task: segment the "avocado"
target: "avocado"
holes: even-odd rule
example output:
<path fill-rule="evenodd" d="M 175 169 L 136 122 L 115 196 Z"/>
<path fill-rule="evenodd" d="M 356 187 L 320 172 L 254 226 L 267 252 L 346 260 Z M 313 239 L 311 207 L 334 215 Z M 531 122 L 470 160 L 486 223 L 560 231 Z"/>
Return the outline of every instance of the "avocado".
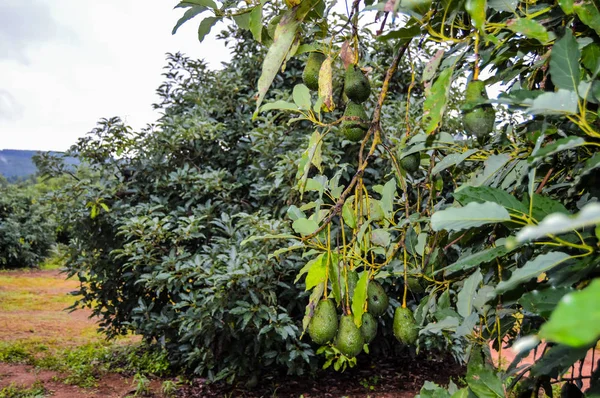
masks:
<path fill-rule="evenodd" d="M 412 311 L 408 308 L 397 307 L 395 311 L 393 323 L 393 332 L 395 337 L 402 343 L 408 345 L 412 345 L 416 343 L 418 336 L 418 331 Z"/>
<path fill-rule="evenodd" d="M 365 74 L 360 69 L 357 65 L 351 64 L 346 69 L 344 84 L 344 92 L 349 99 L 354 102 L 361 103 L 367 100 L 371 93 L 371 89 L 369 81 Z"/>
<path fill-rule="evenodd" d="M 346 106 L 344 114 L 344 118 L 356 118 L 360 120 L 352 119 L 343 119 L 341 128 L 344 135 L 347 139 L 353 142 L 357 142 L 363 139 L 369 127 L 369 119 L 362 105 L 351 100 Z"/>
<path fill-rule="evenodd" d="M 400 161 L 400 166 L 407 172 L 411 174 L 415 172 L 419 169 L 420 163 L 420 157 L 419 153 L 414 153 L 403 157 Z"/>
<path fill-rule="evenodd" d="M 363 335 L 359 329 L 355 324 L 352 315 L 343 315 L 340 320 L 338 332 L 335 341 L 335 345 L 339 351 L 348 357 L 354 357 L 359 354 L 362 350 L 364 343 Z"/>
<path fill-rule="evenodd" d="M 488 135 L 494 130 L 495 112 L 492 105 L 484 103 L 488 98 L 485 88 L 485 82 L 478 80 L 472 80 L 466 87 L 463 119 L 464 128 L 468 134 L 480 138 Z"/>
<path fill-rule="evenodd" d="M 314 91 L 318 90 L 319 75 L 320 69 L 322 64 L 326 58 L 324 54 L 319 52 L 311 52 L 308 58 L 303 72 L 302 77 L 304 83 L 309 89 Z"/>
<path fill-rule="evenodd" d="M 377 321 L 373 315 L 368 312 L 365 312 L 362 317 L 362 324 L 360 328 L 364 341 L 367 344 L 371 342 L 375 337 L 377 333 L 378 325 Z"/>
<path fill-rule="evenodd" d="M 338 322 L 336 310 L 334 302 L 330 300 L 321 300 L 317 305 L 308 326 L 308 333 L 313 341 L 318 344 L 324 344 L 331 340 L 335 335 L 338 328 Z"/>
<path fill-rule="evenodd" d="M 374 281 L 370 281 L 368 285 L 367 292 L 368 312 L 372 314 L 373 316 L 378 317 L 385 313 L 389 304 L 389 299 L 382 286 L 378 282 Z"/>

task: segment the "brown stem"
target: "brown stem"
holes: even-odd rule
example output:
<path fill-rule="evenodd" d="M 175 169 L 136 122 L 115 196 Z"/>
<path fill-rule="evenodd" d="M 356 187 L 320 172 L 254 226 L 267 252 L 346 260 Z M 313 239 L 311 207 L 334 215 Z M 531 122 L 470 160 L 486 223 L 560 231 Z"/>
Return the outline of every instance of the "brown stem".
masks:
<path fill-rule="evenodd" d="M 535 192 L 536 194 L 540 194 L 545 185 L 548 181 L 550 177 L 554 170 L 554 168 L 550 168 L 546 174 L 544 178 L 539 186 Z"/>

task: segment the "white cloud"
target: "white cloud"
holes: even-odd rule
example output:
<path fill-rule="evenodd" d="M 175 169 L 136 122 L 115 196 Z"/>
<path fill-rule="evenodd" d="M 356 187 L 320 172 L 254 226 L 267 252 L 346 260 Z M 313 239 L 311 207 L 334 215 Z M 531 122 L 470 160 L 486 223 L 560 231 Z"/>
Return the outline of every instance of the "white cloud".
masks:
<path fill-rule="evenodd" d="M 0 28 L 0 42 L 10 36 L 17 49 L 0 57 L 0 149 L 65 150 L 81 136 L 92 129 L 100 117 L 122 116 L 136 130 L 157 119 L 157 113 L 152 110 L 151 104 L 156 101 L 155 91 L 162 81 L 162 68 L 165 63 L 165 53 L 181 51 L 194 58 L 205 58 L 211 67 L 216 68 L 229 58 L 229 53 L 222 42 L 213 39 L 220 30 L 218 25 L 201 45 L 197 40 L 198 19 L 188 22 L 173 37 L 170 31 L 184 10 L 172 10 L 177 1 L 105 0 L 98 2 L 74 0 L 40 0 L 28 2 L 8 0 L 8 4 L 28 4 L 14 7 L 11 15 L 21 23 L 36 27 L 33 32 L 23 28 Z"/>

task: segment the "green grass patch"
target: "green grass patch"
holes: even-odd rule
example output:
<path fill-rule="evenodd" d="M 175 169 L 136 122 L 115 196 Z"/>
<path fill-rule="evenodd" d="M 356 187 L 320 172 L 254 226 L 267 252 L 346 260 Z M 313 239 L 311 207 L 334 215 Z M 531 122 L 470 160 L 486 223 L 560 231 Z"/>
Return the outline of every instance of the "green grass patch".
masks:
<path fill-rule="evenodd" d="M 30 387 L 25 387 L 12 384 L 7 387 L 0 389 L 0 398 L 44 398 L 48 392 L 46 390 L 40 382 L 36 382 Z"/>

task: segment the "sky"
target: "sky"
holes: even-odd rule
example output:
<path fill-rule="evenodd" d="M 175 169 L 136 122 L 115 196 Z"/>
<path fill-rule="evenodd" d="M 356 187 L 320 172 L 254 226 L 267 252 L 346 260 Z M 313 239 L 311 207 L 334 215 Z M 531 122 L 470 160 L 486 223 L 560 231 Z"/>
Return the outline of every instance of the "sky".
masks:
<path fill-rule="evenodd" d="M 0 0 L 0 149 L 20 149 L 64 151 L 93 128 L 101 117 L 119 116 L 135 129 L 140 129 L 157 119 L 158 115 L 150 105 L 157 100 L 155 91 L 164 79 L 161 75 L 166 53 L 180 51 L 191 57 L 205 59 L 212 68 L 220 68 L 221 62 L 229 60 L 229 50 L 214 37 L 221 30 L 218 24 L 202 44 L 197 41 L 197 29 L 201 17 L 183 25 L 174 36 L 170 32 L 184 10 L 172 8 L 179 2 L 175 0 L 109 0 L 93 1 L 71 0 Z"/>

